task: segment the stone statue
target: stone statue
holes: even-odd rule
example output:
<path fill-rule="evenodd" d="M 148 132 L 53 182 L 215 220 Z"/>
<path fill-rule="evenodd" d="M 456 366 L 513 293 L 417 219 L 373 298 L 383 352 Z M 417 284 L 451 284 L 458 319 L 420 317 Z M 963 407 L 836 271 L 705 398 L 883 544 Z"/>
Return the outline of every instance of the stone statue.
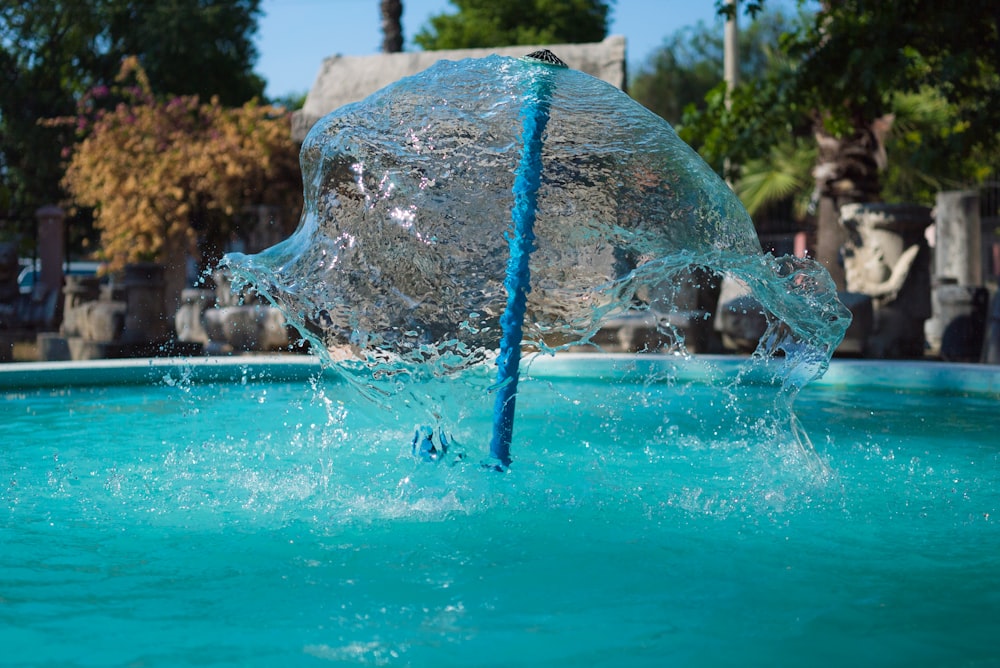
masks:
<path fill-rule="evenodd" d="M 931 316 L 930 273 L 930 251 L 925 236 L 925 229 L 933 222 L 930 209 L 917 205 L 873 203 L 869 204 L 849 204 L 840 208 L 840 222 L 848 235 L 842 250 L 847 292 L 864 294 L 871 298 L 874 311 L 872 330 L 866 342 L 864 354 L 869 357 L 888 358 L 921 357 L 924 353 L 924 321 Z"/>

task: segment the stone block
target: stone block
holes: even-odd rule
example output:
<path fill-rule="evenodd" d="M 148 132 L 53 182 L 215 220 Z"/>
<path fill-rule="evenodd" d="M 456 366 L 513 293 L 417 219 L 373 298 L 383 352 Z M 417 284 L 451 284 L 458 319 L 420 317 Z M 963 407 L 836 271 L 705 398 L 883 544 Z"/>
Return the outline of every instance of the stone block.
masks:
<path fill-rule="evenodd" d="M 580 44 L 543 45 L 431 51 L 417 51 L 365 56 L 349 56 L 335 55 L 324 59 L 314 84 L 307 96 L 303 109 L 294 113 L 292 119 L 292 136 L 297 141 L 303 141 L 310 128 L 325 115 L 346 104 L 362 100 L 372 93 L 402 78 L 419 73 L 441 60 L 460 60 L 468 58 L 480 58 L 495 54 L 504 56 L 519 57 L 541 49 L 549 49 L 570 66 L 623 89 L 626 82 L 626 39 L 622 36 L 609 36 L 601 42 Z"/>
<path fill-rule="evenodd" d="M 56 333 L 40 333 L 37 337 L 39 359 L 43 361 L 69 361 L 71 357 L 68 339 Z"/>

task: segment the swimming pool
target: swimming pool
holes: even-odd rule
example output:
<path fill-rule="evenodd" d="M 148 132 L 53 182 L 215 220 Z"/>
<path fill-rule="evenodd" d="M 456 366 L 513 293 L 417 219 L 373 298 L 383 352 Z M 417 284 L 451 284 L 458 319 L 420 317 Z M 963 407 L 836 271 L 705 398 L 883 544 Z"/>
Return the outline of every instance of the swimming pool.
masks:
<path fill-rule="evenodd" d="M 108 362 L 89 365 L 7 365 L 0 373 L 3 446 L 0 450 L 0 641 L 5 665 L 478 665 L 844 665 L 990 665 L 1000 661 L 1000 447 L 1000 370 L 979 366 L 834 361 L 826 377 L 800 392 L 794 410 L 816 453 L 804 451 L 768 388 L 720 387 L 703 368 L 679 373 L 673 358 L 612 356 L 542 358 L 531 364 L 520 388 L 517 446 L 510 472 L 481 471 L 477 464 L 489 432 L 488 371 L 473 371 L 447 390 L 434 386 L 385 395 L 384 406 L 360 397 L 353 386 L 309 359 Z M 419 463 L 409 453 L 414 426 L 436 419 L 468 456 L 452 465 Z M 725 360 L 712 360 L 708 369 L 726 369 Z"/>

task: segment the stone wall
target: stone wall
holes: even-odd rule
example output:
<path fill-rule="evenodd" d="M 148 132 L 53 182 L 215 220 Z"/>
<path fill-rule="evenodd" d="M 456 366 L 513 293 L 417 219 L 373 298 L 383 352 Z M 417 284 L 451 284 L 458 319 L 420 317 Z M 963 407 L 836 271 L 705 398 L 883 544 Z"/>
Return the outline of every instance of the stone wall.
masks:
<path fill-rule="evenodd" d="M 292 134 L 295 141 L 303 141 L 310 128 L 322 117 L 343 105 L 362 100 L 372 93 L 402 78 L 421 72 L 441 60 L 455 61 L 470 58 L 480 58 L 495 54 L 504 56 L 517 57 L 545 48 L 551 50 L 572 68 L 582 71 L 624 90 L 626 83 L 626 39 L 622 36 L 611 36 L 597 43 L 501 47 L 494 48 L 407 52 L 366 56 L 330 56 L 323 61 L 312 88 L 307 95 L 303 109 L 294 113 L 292 120 Z"/>

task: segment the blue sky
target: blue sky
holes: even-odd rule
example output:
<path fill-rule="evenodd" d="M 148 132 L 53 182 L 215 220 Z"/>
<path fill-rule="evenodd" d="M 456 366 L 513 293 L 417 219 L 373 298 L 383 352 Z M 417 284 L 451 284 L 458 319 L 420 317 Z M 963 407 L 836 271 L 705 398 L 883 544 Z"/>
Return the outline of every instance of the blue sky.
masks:
<path fill-rule="evenodd" d="M 255 70 L 267 80 L 267 94 L 272 97 L 305 92 L 311 87 L 323 59 L 331 55 L 367 55 L 379 52 L 382 38 L 377 0 L 264 0 L 257 38 L 259 57 Z M 716 20 L 714 0 L 618 0 L 613 6 L 610 33 L 626 36 L 629 70 L 633 71 L 669 36 L 681 28 L 703 21 L 712 26 Z M 412 38 L 432 15 L 454 12 L 455 8 L 446 0 L 403 0 L 404 10 L 403 21 L 405 50 L 416 49 Z"/>

